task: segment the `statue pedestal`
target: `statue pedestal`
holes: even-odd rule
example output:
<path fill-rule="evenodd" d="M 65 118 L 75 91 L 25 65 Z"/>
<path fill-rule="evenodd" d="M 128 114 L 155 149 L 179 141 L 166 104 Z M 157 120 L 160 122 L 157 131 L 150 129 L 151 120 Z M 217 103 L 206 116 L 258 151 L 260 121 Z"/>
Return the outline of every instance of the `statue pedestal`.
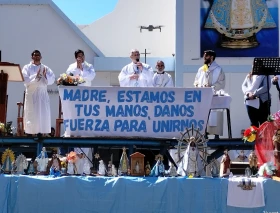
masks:
<path fill-rule="evenodd" d="M 221 35 L 221 37 L 220 46 L 225 48 L 238 49 L 243 49 L 257 47 L 259 44 L 255 35 L 252 36 L 247 38 L 236 39 L 227 37 L 223 35 Z"/>

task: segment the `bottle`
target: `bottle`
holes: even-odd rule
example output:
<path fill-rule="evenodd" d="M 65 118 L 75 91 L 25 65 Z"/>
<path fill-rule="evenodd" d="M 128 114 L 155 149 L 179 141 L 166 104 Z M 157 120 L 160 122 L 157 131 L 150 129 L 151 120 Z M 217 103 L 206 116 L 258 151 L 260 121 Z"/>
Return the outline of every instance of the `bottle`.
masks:
<path fill-rule="evenodd" d="M 245 177 L 250 177 L 251 175 L 251 171 L 249 167 L 248 166 L 245 170 Z"/>

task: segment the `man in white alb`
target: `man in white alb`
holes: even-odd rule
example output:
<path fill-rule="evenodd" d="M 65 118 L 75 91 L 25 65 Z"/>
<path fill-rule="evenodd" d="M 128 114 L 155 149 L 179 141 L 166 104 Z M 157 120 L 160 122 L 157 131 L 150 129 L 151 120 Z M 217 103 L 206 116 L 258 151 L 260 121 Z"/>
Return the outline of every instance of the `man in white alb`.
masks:
<path fill-rule="evenodd" d="M 134 49 L 132 49 L 130 55 L 130 59 L 131 57 L 132 62 L 124 67 L 123 68 L 120 73 L 118 77 L 119 81 L 121 87 L 153 87 L 153 71 L 152 67 L 147 64 L 143 63 L 139 61 L 140 57 L 140 54 L 138 50 Z"/>
<path fill-rule="evenodd" d="M 66 72 L 66 74 L 76 76 L 81 76 L 85 81 L 84 83 L 80 84 L 77 85 L 80 86 L 91 86 L 91 81 L 95 78 L 96 74 L 92 64 L 89 64 L 89 63 L 85 61 L 85 55 L 83 50 L 77 49 L 74 54 L 76 61 L 75 63 L 71 64 L 68 68 Z M 90 148 L 75 148 L 74 151 L 78 154 L 85 154 L 92 162 L 92 149 Z"/>
<path fill-rule="evenodd" d="M 204 52 L 204 64 L 203 66 L 199 68 L 198 73 L 197 73 L 195 78 L 194 85 L 196 87 L 212 87 L 215 92 L 217 92 L 225 88 L 225 75 L 220 66 L 216 63 L 215 59 L 216 57 L 216 53 L 212 50 L 207 50 L 205 51 Z M 217 110 L 211 110 L 207 128 L 207 132 L 212 135 L 214 134 L 215 135 L 215 139 L 219 139 L 219 135 L 223 135 L 223 111 Z"/>
<path fill-rule="evenodd" d="M 164 71 L 165 67 L 165 65 L 163 61 L 159 60 L 157 63 L 156 67 L 157 71 L 154 75 L 153 78 L 153 83 L 154 87 L 174 87 L 173 80 L 171 75 Z"/>
<path fill-rule="evenodd" d="M 50 68 L 45 65 L 41 63 L 41 54 L 39 50 L 34 50 L 31 54 L 32 61 L 28 64 L 23 67 L 22 72 L 24 79 L 24 83 L 26 88 L 24 110 L 24 130 L 26 134 L 49 134 L 51 131 L 51 120 L 50 105 L 49 96 L 47 90 L 47 85 L 53 84 L 55 80 L 55 76 L 53 72 Z"/>
<path fill-rule="evenodd" d="M 91 81 L 95 78 L 96 74 L 92 64 L 89 64 L 89 63 L 85 61 L 85 58 L 84 51 L 79 49 L 74 53 L 76 61 L 76 62 L 70 65 L 67 70 L 66 73 L 66 74 L 76 76 L 80 76 L 86 81 L 83 83 L 78 85 L 81 86 L 91 86 Z"/>

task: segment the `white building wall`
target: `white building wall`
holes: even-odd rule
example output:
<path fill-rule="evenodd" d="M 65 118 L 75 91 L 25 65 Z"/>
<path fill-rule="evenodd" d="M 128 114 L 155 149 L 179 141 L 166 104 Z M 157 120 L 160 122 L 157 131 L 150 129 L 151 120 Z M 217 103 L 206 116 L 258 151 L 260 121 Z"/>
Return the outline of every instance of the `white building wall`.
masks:
<path fill-rule="evenodd" d="M 127 57 L 132 48 L 137 48 L 143 53 L 145 49 L 152 54 L 147 55 L 147 57 L 172 57 L 172 54 L 175 53 L 175 0 L 119 0 L 114 11 L 89 25 L 81 29 L 85 34 L 103 53 L 106 57 Z M 150 32 L 144 28 L 140 34 L 140 26 L 147 26 L 150 25 L 156 26 L 159 25 L 163 25 L 161 32 L 157 29 Z"/>
<path fill-rule="evenodd" d="M 81 49 L 85 51 L 86 58 L 91 64 L 96 55 L 93 51 L 73 30 L 49 5 L 0 5 L 0 27 L 1 31 L 0 40 L 0 49 L 2 52 L 2 61 L 20 64 L 22 69 L 23 66 L 31 61 L 31 52 L 35 49 L 39 49 L 41 52 L 43 57 L 42 62 L 51 68 L 54 72 L 57 78 L 61 73 L 65 72 L 69 65 L 75 61 L 74 52 L 77 49 Z M 16 102 L 21 102 L 23 98 L 24 87 L 23 83 L 17 83 L 9 82 L 8 89 L 9 100 L 8 101 L 8 110 L 7 121 L 13 121 L 13 125 L 16 126 L 17 110 Z M 52 118 L 52 125 L 55 126 L 55 120 L 58 115 L 58 94 L 50 94 Z M 53 90 L 57 90 L 56 83 L 48 88 Z M 98 78 L 94 81 L 98 82 Z"/>

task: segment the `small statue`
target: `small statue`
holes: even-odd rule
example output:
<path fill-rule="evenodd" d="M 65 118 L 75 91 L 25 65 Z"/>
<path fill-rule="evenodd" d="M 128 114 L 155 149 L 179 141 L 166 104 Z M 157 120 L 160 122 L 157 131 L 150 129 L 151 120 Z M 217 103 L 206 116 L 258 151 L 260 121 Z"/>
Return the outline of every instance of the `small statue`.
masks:
<path fill-rule="evenodd" d="M 37 171 L 38 169 L 39 174 L 45 174 L 46 172 L 49 161 L 49 159 L 47 155 L 46 149 L 47 148 L 43 147 L 41 152 L 39 156 L 37 156 L 35 160 L 38 164 Z"/>
<path fill-rule="evenodd" d="M 127 170 L 127 176 L 131 176 L 131 171 L 129 167 Z"/>
<path fill-rule="evenodd" d="M 68 160 L 67 170 L 67 174 L 73 175 L 74 173 L 75 175 L 74 169 L 74 165 L 73 160 Z"/>
<path fill-rule="evenodd" d="M 90 172 L 90 167 L 89 163 L 87 159 L 86 158 L 84 164 L 83 173 L 86 175 L 90 175 L 91 171 Z"/>
<path fill-rule="evenodd" d="M 76 152 L 72 151 L 68 154 L 67 155 L 67 163 L 68 161 L 67 170 L 67 174 L 74 175 L 72 174 L 77 174 L 77 169 L 75 164 L 77 160 L 78 157 L 77 156 Z"/>
<path fill-rule="evenodd" d="M 134 172 L 136 173 L 140 173 L 140 169 L 139 162 L 137 160 L 135 165 Z"/>
<path fill-rule="evenodd" d="M 15 160 L 15 156 L 12 150 L 8 149 L 6 149 L 2 155 L 2 166 L 1 171 L 2 169 L 3 173 L 10 174 L 12 171 L 12 162 L 16 161 Z"/>
<path fill-rule="evenodd" d="M 249 164 L 251 172 L 252 175 L 256 175 L 258 172 L 258 159 L 254 151 L 252 150 L 249 156 Z"/>
<path fill-rule="evenodd" d="M 112 176 L 116 177 L 117 176 L 117 172 L 116 168 L 114 164 L 112 164 Z"/>
<path fill-rule="evenodd" d="M 145 167 L 145 175 L 148 176 L 150 175 L 151 169 L 149 161 L 147 161 L 147 163 Z"/>
<path fill-rule="evenodd" d="M 200 156 L 198 147 L 197 142 L 199 139 L 198 137 L 196 140 L 196 138 L 192 136 L 188 139 L 187 140 L 188 144 L 187 148 L 184 153 L 183 159 L 180 162 L 178 166 L 177 173 L 182 176 L 195 177 L 200 176 L 204 174 L 204 168 L 201 156 Z"/>
<path fill-rule="evenodd" d="M 28 167 L 27 171 L 28 169 L 27 174 L 32 175 L 36 174 L 36 172 L 34 166 L 34 162 L 31 160 L 29 163 Z"/>
<path fill-rule="evenodd" d="M 22 154 L 20 154 L 16 159 L 17 174 L 25 174 L 25 171 L 23 170 L 26 170 L 28 166 L 28 163 L 26 157 Z"/>
<path fill-rule="evenodd" d="M 54 166 L 51 166 L 50 171 L 50 175 L 54 177 L 59 177 L 61 174 L 59 170 L 59 169 Z"/>
<path fill-rule="evenodd" d="M 219 177 L 219 172 L 218 167 L 216 163 L 217 162 L 216 159 L 213 159 L 211 163 L 210 162 L 210 166 L 211 176 L 214 177 Z"/>
<path fill-rule="evenodd" d="M 227 148 L 224 152 L 224 154 L 221 161 L 220 172 L 220 177 L 225 177 L 229 176 L 230 172 L 230 166 L 231 162 L 230 158 L 228 154 L 228 152 Z"/>
<path fill-rule="evenodd" d="M 124 146 L 123 151 L 120 161 L 119 169 L 121 173 L 121 175 L 127 175 L 128 173 L 129 165 L 129 161 L 126 153 L 126 149 Z"/>
<path fill-rule="evenodd" d="M 112 176 L 112 163 L 113 162 L 109 161 L 108 166 L 108 176 Z"/>
<path fill-rule="evenodd" d="M 105 164 L 104 164 L 103 160 L 100 160 L 99 163 L 98 174 L 104 176 L 105 176 L 107 171 L 106 170 Z"/>
<path fill-rule="evenodd" d="M 164 164 L 162 163 L 163 159 L 163 156 L 159 154 L 156 157 L 157 162 L 156 163 L 153 168 L 150 174 L 150 176 L 151 176 L 160 177 L 158 176 L 162 177 L 164 176 L 165 170 Z"/>
<path fill-rule="evenodd" d="M 54 166 L 54 167 L 60 171 L 61 169 L 61 162 L 59 158 L 58 159 L 58 155 L 56 151 L 54 149 L 53 153 L 52 158 L 50 162 L 50 167 Z"/>
<path fill-rule="evenodd" d="M 17 172 L 17 168 L 16 163 L 14 160 L 12 163 L 12 169 L 11 174 L 16 174 Z"/>
<path fill-rule="evenodd" d="M 171 164 L 168 172 L 170 176 L 175 177 L 178 175 L 177 172 L 176 168 L 172 162 Z"/>

